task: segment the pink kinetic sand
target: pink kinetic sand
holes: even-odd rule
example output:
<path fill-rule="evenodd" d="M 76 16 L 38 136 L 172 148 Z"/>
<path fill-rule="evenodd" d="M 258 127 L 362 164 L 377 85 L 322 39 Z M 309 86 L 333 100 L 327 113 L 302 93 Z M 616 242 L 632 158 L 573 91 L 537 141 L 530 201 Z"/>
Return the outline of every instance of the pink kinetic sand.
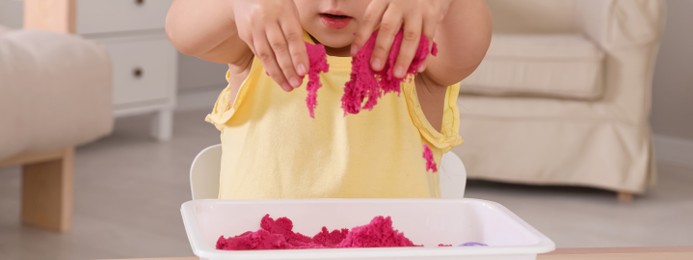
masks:
<path fill-rule="evenodd" d="M 403 37 L 403 31 L 400 31 L 395 37 L 390 53 L 381 71 L 373 71 L 369 63 L 375 44 L 378 32 L 374 32 L 366 43 L 353 58 L 350 79 L 345 85 L 345 92 L 342 98 L 342 107 L 346 115 L 359 113 L 361 109 L 371 110 L 377 103 L 378 99 L 385 93 L 393 92 L 400 93 L 401 82 L 417 72 L 418 68 L 424 63 L 429 51 L 434 57 L 438 51 L 435 42 L 429 48 L 429 41 L 422 35 L 415 56 L 405 74 L 405 78 L 398 78 L 394 76 L 394 66 L 399 53 Z M 317 104 L 317 91 L 321 86 L 319 73 L 328 72 L 329 68 L 326 58 L 325 46 L 306 43 L 310 64 L 309 73 L 309 80 L 307 86 L 308 95 L 306 101 L 310 116 L 314 118 L 314 111 Z"/>
<path fill-rule="evenodd" d="M 390 217 L 376 216 L 369 224 L 362 226 L 352 228 L 345 238 L 339 243 L 338 247 L 342 248 L 357 247 L 410 247 L 415 246 L 412 241 L 405 237 L 404 234 L 394 229 L 392 225 L 392 221 Z"/>
<path fill-rule="evenodd" d="M 308 95 L 306 99 L 306 103 L 311 117 L 314 118 L 314 111 L 317 104 L 317 90 L 322 86 L 319 77 L 319 73 L 329 72 L 329 66 L 327 62 L 325 49 L 323 45 L 312 44 L 310 43 L 305 43 L 309 60 L 310 66 L 308 72 L 309 80 L 307 86 Z"/>
<path fill-rule="evenodd" d="M 276 220 L 272 219 L 269 215 L 265 215 L 261 221 L 261 229 L 254 232 L 249 231 L 234 237 L 225 238 L 221 235 L 217 241 L 216 248 L 224 250 L 251 250 L 274 249 L 297 249 L 320 248 L 339 248 L 362 247 L 409 247 L 416 246 L 400 232 L 394 229 L 390 217 L 377 216 L 367 225 L 352 228 L 352 230 L 344 229 L 330 231 L 325 227 L 317 234 L 311 238 L 301 234 L 293 232 L 293 224 L 290 219 L 283 217 Z"/>
<path fill-rule="evenodd" d="M 424 148 L 423 157 L 426 161 L 426 170 L 428 171 L 437 172 L 437 167 L 436 163 L 434 159 L 433 153 L 431 149 L 428 145 L 424 144 L 423 146 Z"/>
<path fill-rule="evenodd" d="M 403 38 L 403 32 L 401 29 L 394 39 L 390 53 L 381 71 L 375 71 L 371 69 L 370 60 L 374 49 L 377 36 L 377 32 L 374 32 L 366 43 L 357 53 L 353 58 L 352 63 L 352 68 L 350 80 L 345 85 L 345 92 L 342 98 L 342 107 L 346 114 L 358 114 L 362 108 L 370 110 L 376 105 L 378 100 L 383 94 L 391 92 L 400 93 L 400 86 L 401 82 L 410 76 L 415 74 L 419 68 L 424 62 L 429 52 L 429 41 L 422 35 L 414 58 L 406 72 L 404 78 L 398 78 L 394 76 L 394 69 L 396 60 L 399 54 L 401 45 Z M 437 55 L 437 48 L 434 42 L 430 48 L 431 55 Z"/>

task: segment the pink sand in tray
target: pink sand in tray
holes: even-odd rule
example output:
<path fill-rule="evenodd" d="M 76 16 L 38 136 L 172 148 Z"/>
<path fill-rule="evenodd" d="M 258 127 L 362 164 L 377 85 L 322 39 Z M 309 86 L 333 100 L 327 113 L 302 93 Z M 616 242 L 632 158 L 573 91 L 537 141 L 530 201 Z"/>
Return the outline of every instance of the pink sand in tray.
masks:
<path fill-rule="evenodd" d="M 352 63 L 352 69 L 350 79 L 345 85 L 345 92 L 342 98 L 342 107 L 345 114 L 357 114 L 363 109 L 371 110 L 376 105 L 379 98 L 384 94 L 391 92 L 400 93 L 400 86 L 403 80 L 411 80 L 411 76 L 416 74 L 419 67 L 423 65 L 429 52 L 433 55 L 437 55 L 437 47 L 434 42 L 429 48 L 429 41 L 422 35 L 414 58 L 410 65 L 406 70 L 405 78 L 398 78 L 394 76 L 395 63 L 399 54 L 401 45 L 403 38 L 403 32 L 401 29 L 395 36 L 391 50 L 382 70 L 380 71 L 371 70 L 370 61 L 374 49 L 377 36 L 377 31 L 373 33 L 367 42 L 357 53 L 353 58 Z"/>
<path fill-rule="evenodd" d="M 325 227 L 312 238 L 293 231 L 293 224 L 291 220 L 284 217 L 275 220 L 266 214 L 261 221 L 261 229 L 253 232 L 249 231 L 237 236 L 225 238 L 221 235 L 217 241 L 216 248 L 223 250 L 253 250 L 276 249 L 294 249 L 372 247 L 408 247 L 419 246 L 414 244 L 400 232 L 394 229 L 390 217 L 377 216 L 373 218 L 369 224 L 363 226 L 355 227 L 350 230 L 342 229 L 330 231 Z"/>
<path fill-rule="evenodd" d="M 400 86 L 403 81 L 411 78 L 423 64 L 429 52 L 435 57 L 438 51 L 435 43 L 430 44 L 426 38 L 422 36 L 414 58 L 407 70 L 404 78 L 398 78 L 394 76 L 394 65 L 399 54 L 403 36 L 403 30 L 396 34 L 390 53 L 381 72 L 372 70 L 369 62 L 375 46 L 377 35 L 377 30 L 371 36 L 364 46 L 359 50 L 352 60 L 352 68 L 350 79 L 345 85 L 345 92 L 342 98 L 342 108 L 345 114 L 357 114 L 363 109 L 371 110 L 376 105 L 379 98 L 384 94 L 391 92 L 400 93 Z M 324 46 L 317 44 L 306 43 L 310 64 L 308 75 L 309 79 L 307 86 L 308 95 L 306 101 L 310 116 L 314 119 L 314 112 L 317 105 L 317 91 L 321 86 L 319 74 L 330 71 Z"/>

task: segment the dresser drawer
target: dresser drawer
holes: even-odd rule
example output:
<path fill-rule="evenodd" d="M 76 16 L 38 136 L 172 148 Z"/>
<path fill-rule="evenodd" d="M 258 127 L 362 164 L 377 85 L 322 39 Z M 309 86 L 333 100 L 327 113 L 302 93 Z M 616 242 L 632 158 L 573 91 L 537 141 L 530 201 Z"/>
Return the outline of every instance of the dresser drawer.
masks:
<path fill-rule="evenodd" d="M 166 14 L 172 0 L 77 0 L 77 33 L 83 34 L 103 33 L 158 29 L 164 28 Z"/>
<path fill-rule="evenodd" d="M 142 104 L 146 102 L 155 103 L 171 102 L 175 94 L 175 90 L 176 52 L 164 36 L 152 38 L 100 41 L 108 50 L 112 60 L 113 72 L 113 104 L 117 106 Z"/>

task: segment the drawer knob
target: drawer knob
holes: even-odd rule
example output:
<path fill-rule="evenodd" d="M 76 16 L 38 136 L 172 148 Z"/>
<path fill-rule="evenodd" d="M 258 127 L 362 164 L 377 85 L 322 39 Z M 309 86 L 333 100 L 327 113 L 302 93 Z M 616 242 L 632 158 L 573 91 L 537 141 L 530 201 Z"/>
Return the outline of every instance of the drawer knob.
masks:
<path fill-rule="evenodd" d="M 144 73 L 143 69 L 139 67 L 138 67 L 133 70 L 133 76 L 137 79 L 143 78 L 142 77 Z"/>
<path fill-rule="evenodd" d="M 142 5 L 145 3 L 145 0 L 135 0 L 135 2 L 136 4 L 141 6 Z"/>

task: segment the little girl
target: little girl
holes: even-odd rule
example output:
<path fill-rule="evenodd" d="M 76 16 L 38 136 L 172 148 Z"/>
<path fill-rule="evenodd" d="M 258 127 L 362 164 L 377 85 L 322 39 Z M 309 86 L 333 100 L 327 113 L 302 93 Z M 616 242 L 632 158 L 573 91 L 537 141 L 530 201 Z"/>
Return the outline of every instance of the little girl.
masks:
<path fill-rule="evenodd" d="M 221 131 L 222 151 L 219 198 L 226 199 L 311 198 L 413 198 L 439 197 L 438 175 L 424 157 L 426 151 L 439 164 L 442 154 L 461 143 L 457 102 L 459 82 L 473 72 L 484 56 L 490 41 L 490 18 L 484 0 L 175 0 L 169 11 L 166 23 L 168 36 L 176 48 L 185 54 L 228 65 L 227 79 L 228 85 L 222 92 L 207 119 Z M 413 59 L 422 35 L 437 44 L 438 56 L 428 56 L 416 76 L 402 84 L 400 94 L 391 93 L 383 95 L 373 109 L 346 115 L 340 106 L 345 84 L 350 78 L 352 55 L 358 52 L 375 30 L 377 35 L 370 62 L 373 71 L 383 70 L 389 58 L 395 61 L 391 66 L 396 77 L 403 78 Z M 310 116 L 306 103 L 306 76 L 310 68 L 305 42 L 320 44 L 326 47 L 329 71 L 321 76 L 314 118 Z M 401 46 L 392 46 L 396 33 L 404 31 Z M 401 48 L 397 57 L 387 57 L 392 47 Z"/>

